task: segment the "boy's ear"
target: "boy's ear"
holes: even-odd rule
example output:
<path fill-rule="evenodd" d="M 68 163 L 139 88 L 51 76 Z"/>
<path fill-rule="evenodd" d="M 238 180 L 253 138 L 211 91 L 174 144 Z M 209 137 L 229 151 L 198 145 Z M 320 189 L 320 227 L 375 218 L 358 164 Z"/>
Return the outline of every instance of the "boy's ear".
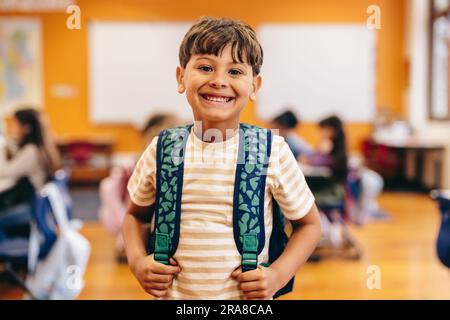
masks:
<path fill-rule="evenodd" d="M 251 101 L 255 101 L 256 99 L 256 94 L 260 88 L 262 84 L 262 79 L 260 75 L 256 75 L 258 76 L 254 77 L 252 85 L 252 91 L 250 95 L 250 99 Z"/>
<path fill-rule="evenodd" d="M 185 89 L 184 82 L 184 68 L 177 66 L 176 71 L 176 77 L 178 84 L 178 91 L 180 94 L 184 93 Z"/>

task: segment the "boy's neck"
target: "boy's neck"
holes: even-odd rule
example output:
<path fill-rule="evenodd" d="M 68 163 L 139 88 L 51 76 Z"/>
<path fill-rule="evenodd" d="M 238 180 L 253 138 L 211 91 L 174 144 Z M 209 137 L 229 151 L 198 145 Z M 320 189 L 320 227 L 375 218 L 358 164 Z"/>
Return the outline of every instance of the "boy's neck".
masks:
<path fill-rule="evenodd" d="M 205 142 L 210 143 L 222 142 L 228 140 L 232 138 L 237 134 L 239 127 L 239 119 L 235 120 L 237 121 L 222 123 L 224 122 L 195 121 L 194 126 L 194 134 L 200 139 Z"/>

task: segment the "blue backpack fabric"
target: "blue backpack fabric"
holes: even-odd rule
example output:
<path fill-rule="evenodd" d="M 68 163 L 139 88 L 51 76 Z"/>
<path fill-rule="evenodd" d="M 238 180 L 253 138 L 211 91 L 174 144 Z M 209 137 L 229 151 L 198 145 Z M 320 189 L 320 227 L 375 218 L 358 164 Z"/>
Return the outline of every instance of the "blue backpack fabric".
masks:
<path fill-rule="evenodd" d="M 240 129 L 238 153 L 233 200 L 233 227 L 234 239 L 238 250 L 241 255 L 241 263 L 243 272 L 256 269 L 258 265 L 258 256 L 262 251 L 265 245 L 264 208 L 264 201 L 266 177 L 271 151 L 272 134 L 270 130 L 246 124 L 240 124 Z M 182 191 L 183 181 L 185 148 L 192 126 L 192 124 L 164 130 L 160 133 L 157 145 L 156 166 L 156 192 L 155 215 L 155 229 L 151 241 L 149 252 L 154 253 L 154 259 L 159 262 L 168 265 L 171 257 L 175 254 L 179 241 Z M 280 256 L 286 246 L 288 238 L 284 230 L 284 217 L 277 202 L 273 199 L 273 228 L 269 243 L 269 263 L 260 265 L 268 266 Z M 294 276 L 288 284 L 275 294 L 274 298 L 293 290 Z"/>
<path fill-rule="evenodd" d="M 436 199 L 439 203 L 439 206 L 441 214 L 441 223 L 437 239 L 437 254 L 439 259 L 446 267 L 450 268 L 450 198 L 446 197 L 440 193 Z"/>

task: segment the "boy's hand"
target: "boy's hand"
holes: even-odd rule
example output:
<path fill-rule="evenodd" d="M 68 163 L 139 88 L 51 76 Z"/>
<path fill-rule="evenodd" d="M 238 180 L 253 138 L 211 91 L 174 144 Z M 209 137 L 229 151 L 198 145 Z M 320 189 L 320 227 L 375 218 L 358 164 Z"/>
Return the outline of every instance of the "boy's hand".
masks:
<path fill-rule="evenodd" d="M 254 300 L 265 300 L 272 299 L 273 295 L 282 287 L 282 285 L 279 280 L 280 278 L 275 270 L 259 266 L 254 270 L 243 272 L 241 268 L 236 269 L 231 275 L 239 282 L 239 287 L 243 293 L 245 299 Z"/>
<path fill-rule="evenodd" d="M 133 273 L 138 280 L 142 288 L 148 293 L 157 298 L 166 296 L 173 282 L 174 275 L 178 274 L 182 270 L 174 259 L 170 258 L 170 266 L 162 264 L 154 260 L 153 255 L 138 258 L 131 268 Z"/>

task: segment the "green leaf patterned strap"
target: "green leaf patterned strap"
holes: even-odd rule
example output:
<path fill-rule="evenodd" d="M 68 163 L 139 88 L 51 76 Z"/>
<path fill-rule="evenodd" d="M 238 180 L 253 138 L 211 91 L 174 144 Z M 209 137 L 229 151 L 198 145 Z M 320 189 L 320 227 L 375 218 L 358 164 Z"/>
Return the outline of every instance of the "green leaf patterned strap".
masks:
<path fill-rule="evenodd" d="M 181 208 L 181 200 L 183 180 L 185 150 L 187 141 L 192 125 L 182 126 L 165 130 L 161 132 L 158 139 L 156 160 L 157 164 L 156 177 L 156 197 L 155 220 L 155 242 L 154 259 L 159 262 L 168 265 L 170 257 L 174 254 L 178 245 Z"/>
<path fill-rule="evenodd" d="M 271 133 L 269 130 L 246 124 L 241 124 L 239 147 L 234 190 L 233 209 L 234 236 L 237 248 L 241 254 L 243 271 L 254 270 L 258 264 L 258 255 L 263 250 L 265 242 L 264 211 L 264 201 L 266 177 L 271 148 Z"/>

